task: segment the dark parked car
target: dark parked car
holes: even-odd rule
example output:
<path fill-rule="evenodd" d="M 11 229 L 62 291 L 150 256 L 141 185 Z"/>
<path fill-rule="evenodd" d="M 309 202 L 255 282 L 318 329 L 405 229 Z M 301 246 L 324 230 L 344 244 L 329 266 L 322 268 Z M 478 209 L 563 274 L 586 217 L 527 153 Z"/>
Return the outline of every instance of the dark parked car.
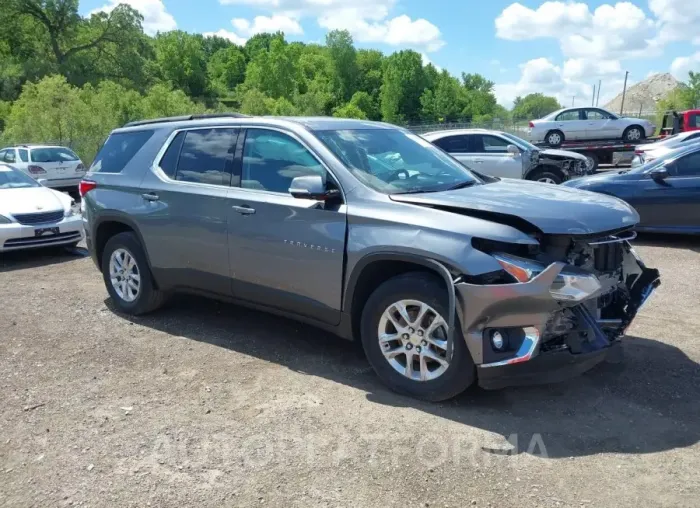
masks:
<path fill-rule="evenodd" d="M 368 359 L 380 378 L 395 390 L 432 401 L 452 397 L 476 382 L 487 388 L 556 380 L 583 372 L 617 352 L 620 338 L 658 281 L 658 271 L 644 267 L 624 238 L 639 220 L 636 211 L 618 199 L 540 183 L 480 177 L 431 144 L 401 128 L 375 122 L 322 118 L 187 118 L 140 123 L 113 131 L 81 184 L 88 247 L 118 310 L 137 315 L 157 309 L 172 291 L 183 290 L 229 300 L 308 322 L 348 338 L 361 340 Z"/>
<path fill-rule="evenodd" d="M 641 217 L 637 230 L 641 231 L 691 234 L 700 234 L 700 144 L 693 144 L 673 151 L 653 161 L 633 169 L 588 177 L 566 182 L 567 186 L 615 196 L 624 200 L 635 208 Z"/>

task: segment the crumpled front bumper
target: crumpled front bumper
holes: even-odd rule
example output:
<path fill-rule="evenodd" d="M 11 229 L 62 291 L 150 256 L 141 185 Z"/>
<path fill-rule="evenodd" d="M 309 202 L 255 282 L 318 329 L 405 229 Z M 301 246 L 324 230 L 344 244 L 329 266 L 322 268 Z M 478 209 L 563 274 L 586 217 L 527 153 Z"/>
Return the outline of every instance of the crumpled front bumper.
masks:
<path fill-rule="evenodd" d="M 577 375 L 590 369 L 602 361 L 619 346 L 619 341 L 610 341 L 593 315 L 586 307 L 585 303 L 598 298 L 598 293 L 583 302 L 556 300 L 549 291 L 553 283 L 566 264 L 553 263 L 529 282 L 498 285 L 478 285 L 461 282 L 455 284 L 457 308 L 463 335 L 478 372 L 479 384 L 485 388 L 499 388 L 512 385 L 553 382 Z M 547 338 L 542 335 L 552 314 L 565 308 L 570 308 L 579 315 L 583 325 L 589 327 L 591 340 L 585 351 L 575 354 L 563 348 L 552 351 L 542 352 L 542 345 Z M 630 298 L 625 314 L 621 319 L 620 327 L 626 330 L 641 306 L 659 284 L 659 272 L 654 269 L 647 269 L 631 248 L 626 254 L 625 264 L 637 266 L 636 278 L 629 288 Z M 521 328 L 525 331 L 524 339 L 517 350 L 494 361 L 493 355 L 489 353 L 491 346 L 486 331 L 495 328 Z"/>

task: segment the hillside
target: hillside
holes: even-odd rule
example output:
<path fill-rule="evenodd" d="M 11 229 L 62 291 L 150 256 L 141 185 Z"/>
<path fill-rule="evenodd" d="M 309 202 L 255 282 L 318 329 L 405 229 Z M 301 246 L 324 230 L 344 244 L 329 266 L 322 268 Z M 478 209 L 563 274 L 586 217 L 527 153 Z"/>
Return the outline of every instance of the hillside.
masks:
<path fill-rule="evenodd" d="M 642 113 L 649 113 L 655 111 L 657 102 L 666 96 L 669 92 L 683 85 L 669 73 L 655 74 L 644 80 L 628 88 L 625 100 L 623 115 L 638 115 L 641 109 Z M 615 113 L 619 113 L 622 100 L 622 91 L 615 98 L 604 106 L 605 109 Z"/>

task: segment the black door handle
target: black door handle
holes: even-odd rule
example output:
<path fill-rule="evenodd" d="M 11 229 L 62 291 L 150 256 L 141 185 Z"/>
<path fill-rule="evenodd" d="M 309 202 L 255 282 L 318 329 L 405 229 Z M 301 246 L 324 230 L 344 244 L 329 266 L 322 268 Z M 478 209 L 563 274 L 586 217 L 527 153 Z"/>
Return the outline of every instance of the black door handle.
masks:
<path fill-rule="evenodd" d="M 152 192 L 150 193 L 146 193 L 142 194 L 142 198 L 147 201 L 151 201 L 151 202 L 160 200 L 159 199 L 159 196 L 156 194 Z"/>
<path fill-rule="evenodd" d="M 256 210 L 247 205 L 242 205 L 244 206 L 232 206 L 233 210 L 243 215 L 250 215 L 255 214 Z"/>

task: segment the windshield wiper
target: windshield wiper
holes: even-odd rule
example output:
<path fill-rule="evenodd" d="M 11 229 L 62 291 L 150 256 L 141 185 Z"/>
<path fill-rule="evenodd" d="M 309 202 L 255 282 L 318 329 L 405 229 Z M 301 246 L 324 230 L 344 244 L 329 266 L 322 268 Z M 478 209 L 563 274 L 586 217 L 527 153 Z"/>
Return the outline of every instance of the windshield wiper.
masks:
<path fill-rule="evenodd" d="M 472 180 L 468 181 L 461 182 L 445 190 L 455 190 L 469 187 L 474 185 L 478 182 Z"/>

